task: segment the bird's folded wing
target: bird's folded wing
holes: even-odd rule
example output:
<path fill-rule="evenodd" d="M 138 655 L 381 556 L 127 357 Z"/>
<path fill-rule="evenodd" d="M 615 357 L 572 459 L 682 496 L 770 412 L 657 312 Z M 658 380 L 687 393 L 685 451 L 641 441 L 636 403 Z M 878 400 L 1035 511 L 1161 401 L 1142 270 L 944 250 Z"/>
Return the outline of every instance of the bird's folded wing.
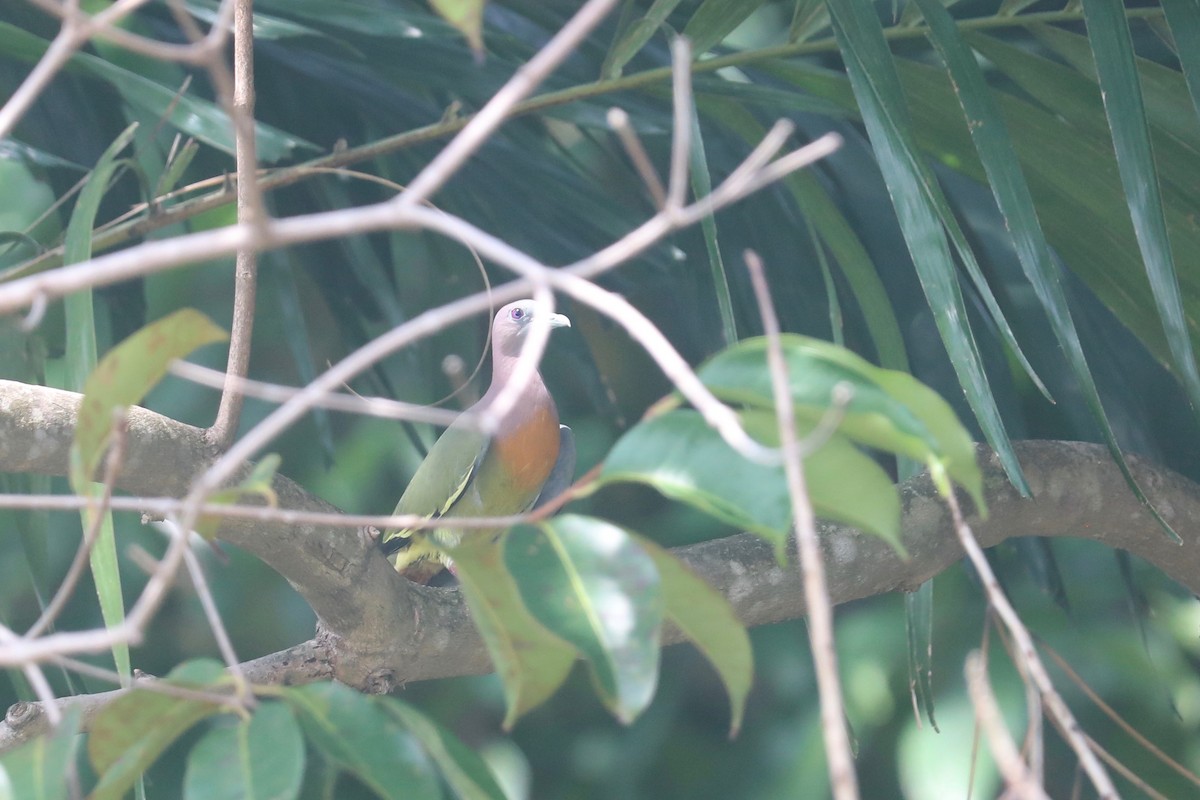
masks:
<path fill-rule="evenodd" d="M 440 517 L 449 513 L 468 490 L 488 450 L 489 440 L 483 433 L 464 426 L 452 425 L 440 438 L 419 467 L 397 505 L 394 515 L 417 514 L 427 519 Z M 414 529 L 395 529 L 383 532 L 382 542 L 410 537 L 414 533 Z M 405 546 L 400 541 L 395 547 L 384 550 L 393 550 Z"/>

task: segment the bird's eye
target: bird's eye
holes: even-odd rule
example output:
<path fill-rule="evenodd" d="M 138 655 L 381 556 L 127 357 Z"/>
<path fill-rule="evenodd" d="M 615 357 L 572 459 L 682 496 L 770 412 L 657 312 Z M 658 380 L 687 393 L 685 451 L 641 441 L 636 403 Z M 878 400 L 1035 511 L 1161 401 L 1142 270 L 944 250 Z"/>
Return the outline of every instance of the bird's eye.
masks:
<path fill-rule="evenodd" d="M 514 320 L 520 320 L 524 317 L 526 312 L 522 308 L 518 307 L 511 310 L 510 313 L 510 317 Z"/>

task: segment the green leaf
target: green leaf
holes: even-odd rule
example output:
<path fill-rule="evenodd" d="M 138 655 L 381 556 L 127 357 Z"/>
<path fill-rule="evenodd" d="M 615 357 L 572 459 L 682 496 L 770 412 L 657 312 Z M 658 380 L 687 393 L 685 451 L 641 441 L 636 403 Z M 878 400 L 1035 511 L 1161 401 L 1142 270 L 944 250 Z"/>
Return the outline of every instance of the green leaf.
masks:
<path fill-rule="evenodd" d="M 765 4 L 765 0 L 704 0 L 686 25 L 683 34 L 692 40 L 693 50 L 696 54 L 701 54 L 713 48 L 760 7 Z"/>
<path fill-rule="evenodd" d="M 640 423 L 622 437 L 610 452 L 600 476 L 602 481 L 631 481 L 647 484 L 666 496 L 688 504 L 730 524 L 744 528 L 772 542 L 780 559 L 792 524 L 792 508 L 782 467 L 767 467 L 743 459 L 693 410 L 678 410 Z M 833 435 L 804 461 L 810 499 L 818 515 L 857 527 L 898 545 L 899 503 L 892 481 L 878 465 L 841 435 Z M 746 411 L 741 418 L 748 431 L 766 443 L 778 443 L 774 411 Z M 800 424 L 801 435 L 813 427 Z"/>
<path fill-rule="evenodd" d="M 426 752 L 436 765 L 443 779 L 450 787 L 459 800 L 505 800 L 505 795 L 488 765 L 480 756 L 438 723 L 407 704 L 393 697 L 385 697 L 378 699 L 384 709 L 404 725 L 422 744 Z"/>
<path fill-rule="evenodd" d="M 139 777 L 171 744 L 202 719 L 223 712 L 226 707 L 219 702 L 180 698 L 143 688 L 135 688 L 104 708 L 92 723 L 87 741 L 89 758 L 100 779 L 92 795 L 92 800 L 121 800 Z M 176 667 L 163 681 L 172 685 L 197 689 L 213 688 L 228 684 L 229 678 L 220 663 L 210 660 L 195 660 Z"/>
<path fill-rule="evenodd" d="M 67 777 L 75 765 L 75 755 L 81 739 L 78 735 L 81 722 L 82 710 L 69 708 L 64 711 L 64 718 L 54 730 L 3 755 L 0 759 L 0 800 L 66 800 L 70 795 Z"/>
<path fill-rule="evenodd" d="M 907 373 L 879 368 L 846 349 L 821 340 L 793 334 L 783 334 L 781 344 L 788 370 L 789 387 L 799 421 L 815 427 L 829 411 L 837 385 L 846 384 L 852 392 L 837 426 L 839 433 L 860 444 L 881 449 L 925 463 L 940 462 L 952 478 L 966 488 L 983 511 L 982 480 L 974 455 L 974 443 L 946 401 L 940 395 Z M 725 399 L 761 407 L 774 407 L 769 374 L 766 364 L 766 339 L 757 336 L 719 354 L 700 368 L 698 375 L 714 393 Z"/>
<path fill-rule="evenodd" d="M 333 763 L 353 776 L 381 797 L 393 800 L 439 800 L 442 796 L 436 771 L 417 738 L 375 699 L 338 683 L 324 682 L 284 690 L 284 699 L 298 715 L 302 727 L 310 742 Z"/>
<path fill-rule="evenodd" d="M 575 649 L 542 626 L 530 613 L 522 601 L 520 591 L 505 565 L 500 546 L 487 535 L 467 535 L 452 553 L 462 592 L 504 688 L 506 703 L 505 729 L 510 729 L 520 717 L 549 698 L 565 680 L 576 658 Z"/>
<path fill-rule="evenodd" d="M 305 756 L 304 741 L 292 710 L 282 702 L 265 702 L 247 719 L 242 719 L 231 725 L 216 724 L 198 741 L 189 754 L 184 781 L 184 800 L 239 800 L 246 798 L 281 800 L 297 797 L 303 780 Z"/>
<path fill-rule="evenodd" d="M 450 24 L 462 33 L 467 40 L 472 50 L 478 58 L 482 55 L 483 51 L 482 29 L 483 15 L 486 0 L 429 0 L 431 6 Z"/>
<path fill-rule="evenodd" d="M 724 595 L 698 577 L 674 555 L 654 542 L 639 536 L 635 539 L 653 560 L 660 576 L 666 608 L 666 616 L 697 648 L 716 670 L 726 689 L 731 706 L 730 737 L 736 736 L 741 727 L 747 698 L 753 682 L 754 670 L 753 654 L 748 633 Z"/>
<path fill-rule="evenodd" d="M 189 138 L 180 148 L 169 163 L 165 165 L 155 185 L 154 196 L 158 198 L 174 190 L 185 172 L 199 151 L 199 144 L 193 139 Z"/>
<path fill-rule="evenodd" d="M 504 561 L 531 615 L 549 630 L 578 649 L 588 665 L 595 685 L 606 706 L 622 723 L 630 724 L 653 699 L 658 676 L 661 625 L 664 611 L 661 585 L 652 559 L 624 529 L 603 520 L 574 515 L 555 517 L 535 528 L 523 526 L 510 531 L 504 545 Z"/>
<path fill-rule="evenodd" d="M 976 418 L 1014 485 L 1025 495 L 1029 491 L 1001 418 L 971 330 L 943 226 L 932 198 L 942 196 L 916 150 L 909 114 L 890 53 L 872 7 L 864 0 L 830 5 L 834 28 L 873 148 L 896 209 L 899 222 L 940 333 Z"/>
<path fill-rule="evenodd" d="M 789 379 L 789 391 L 799 420 L 814 426 L 828 413 L 839 384 L 851 391 L 839 422 L 839 432 L 862 444 L 924 461 L 939 448 L 936 437 L 922 422 L 915 408 L 890 394 L 880 383 L 880 378 L 893 373 L 875 366 L 849 351 L 818 339 L 785 333 L 780 340 Z M 707 387 L 723 400 L 767 408 L 774 408 L 772 380 L 767 364 L 767 339 L 755 336 L 719 353 L 699 368 L 698 374 Z"/>
<path fill-rule="evenodd" d="M 202 345 L 227 339 L 226 334 L 204 315 L 192 309 L 181 309 L 137 331 L 111 350 L 87 379 L 71 454 L 71 481 L 77 492 L 95 474 L 112 430 L 114 410 L 135 404 L 162 378 L 171 362 Z"/>

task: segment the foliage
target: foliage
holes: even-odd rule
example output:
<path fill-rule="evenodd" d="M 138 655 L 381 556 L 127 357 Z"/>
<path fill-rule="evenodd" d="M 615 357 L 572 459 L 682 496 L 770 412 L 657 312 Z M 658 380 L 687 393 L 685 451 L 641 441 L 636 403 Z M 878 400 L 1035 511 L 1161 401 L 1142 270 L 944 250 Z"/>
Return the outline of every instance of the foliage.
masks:
<path fill-rule="evenodd" d="M 1120 463 L 1127 449 L 1200 479 L 1196 431 L 1200 240 L 1200 9 L 1185 0 L 1128 9 L 1100 0 L 1060 5 L 704 0 L 634 0 L 608 18 L 433 201 L 547 263 L 568 263 L 606 246 L 655 212 L 645 187 L 607 123 L 608 106 L 623 107 L 653 162 L 665 172 L 673 134 L 668 42 L 677 30 L 696 43 L 693 190 L 700 194 L 729 175 L 776 117 L 791 119 L 801 142 L 833 129 L 846 139 L 839 154 L 655 246 L 599 281 L 644 311 L 763 442 L 776 436 L 758 312 L 739 254 L 750 247 L 762 255 L 784 330 L 792 397 L 805 434 L 837 414 L 841 425 L 809 459 L 817 511 L 897 541 L 894 480 L 930 464 L 983 501 L 969 438 L 988 441 L 1018 487 L 1026 488 L 1009 440 L 1030 437 L 1103 440 Z M 133 661 L 205 697 L 134 692 L 109 708 L 80 748 L 72 714 L 55 734 L 0 759 L 0 797 L 67 797 L 57 781 L 74 770 L 101 796 L 122 797 L 149 766 L 150 785 L 183 786 L 187 797 L 404 796 L 786 796 L 826 794 L 811 668 L 794 624 L 745 633 L 720 595 L 682 567 L 665 548 L 748 528 L 781 547 L 792 514 L 780 471 L 747 463 L 676 398 L 642 414 L 671 389 L 651 363 L 603 316 L 580 304 L 568 309 L 579 332 L 555 341 L 542 368 L 588 467 L 605 461 L 599 486 L 560 517 L 509 533 L 503 548 L 461 553 L 465 590 L 501 678 L 457 679 L 413 686 L 402 703 L 327 684 L 263 691 L 253 712 L 239 716 L 217 701 L 232 689 L 206 661 L 206 625 L 185 597 L 170 596 Z M 257 140 L 269 212 L 280 218 L 391 198 L 577 8 L 577 3 L 520 0 L 485 7 L 473 1 L 256 0 Z M 0 279 L 17 279 L 145 239 L 163 239 L 233 223 L 232 131 L 204 69 L 149 59 L 98 37 L 72 58 L 0 148 Z M 1194 770 L 1198 769 L 1194 608 L 1151 572 L 1135 566 L 1136 583 L 1104 552 L 1075 543 L 992 552 L 1025 619 L 1138 728 Z M 861 603 L 839 617 L 839 647 L 865 796 L 929 797 L 968 781 L 970 724 L 960 680 L 962 654 L 979 639 L 985 609 L 969 576 L 956 570 L 908 601 L 907 639 L 897 597 Z M 433 234 L 390 230 L 264 253 L 251 377 L 304 385 L 328 362 L 409 318 L 507 275 Z M 231 275 L 224 263 L 148 275 L 52 303 L 34 332 L 0 327 L 0 377 L 67 388 L 126 336 L 177 313 L 228 327 Z M 284 472 L 346 511 L 390 509 L 434 431 L 317 411 L 275 442 Z M 0 623 L 25 630 L 66 569 L 81 527 L 68 515 L 4 510 L 0 554 Z M 266 567 L 235 552 L 215 591 L 240 656 L 278 649 L 310 636 L 313 613 Z M 381 363 L 352 388 L 428 404 L 449 393 L 442 356 L 481 357 L 482 326 L 456 325 Z M 180 421 L 209 424 L 217 398 L 168 375 L 138 352 L 142 381 L 123 375 L 116 404 L 140 402 Z M 54 38 L 58 23 L 29 5 L 0 8 L 0 83 L 9 97 Z M 113 572 L 93 576 L 108 608 L 145 583 L 128 549 L 162 547 L 134 518 L 116 516 Z M 1084 727 L 1168 797 L 1195 790 L 1085 710 Z M 96 428 L 80 425 L 76 488 L 100 466 L 111 413 L 98 410 Z M 175 43 L 185 39 L 165 4 L 147 4 L 123 23 L 128 30 Z M 992 680 L 1013 721 L 1025 713 L 1019 677 L 996 658 Z M 1052 795 L 1066 795 L 1074 760 L 1052 741 L 1046 770 Z M 78 591 L 59 623 L 70 630 L 102 624 L 88 592 Z M 937 703 L 938 736 L 908 715 L 910 683 Z M 663 623 L 678 626 L 697 648 L 659 650 Z M 42 492 L 44 476 L 3 475 L 5 492 Z M 63 672 L 51 677 L 60 694 L 106 688 Z M 1156 615 L 1138 634 L 1123 609 L 1141 597 Z M 995 794 L 1000 781 L 987 761 L 973 778 L 978 796 Z M 270 493 L 265 472 L 219 499 Z M 4 699 L 33 699 L 24 675 L 14 670 Z M 192 0 L 187 11 L 208 25 L 218 4 Z M 181 350 L 215 338 L 206 321 Z M 243 430 L 268 412 L 250 399 Z M 218 365 L 214 347 L 195 359 Z"/>

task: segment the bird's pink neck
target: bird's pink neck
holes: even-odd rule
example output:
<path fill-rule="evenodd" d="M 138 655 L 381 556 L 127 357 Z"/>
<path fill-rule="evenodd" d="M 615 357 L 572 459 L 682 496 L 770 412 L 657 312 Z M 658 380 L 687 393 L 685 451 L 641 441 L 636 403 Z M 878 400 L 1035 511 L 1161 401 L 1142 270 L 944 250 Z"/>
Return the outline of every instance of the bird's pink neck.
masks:
<path fill-rule="evenodd" d="M 554 403 L 545 385 L 539 372 L 535 369 L 520 392 L 509 414 L 509 420 L 516 422 L 542 412 L 547 407 L 556 413 Z M 485 408 L 495 401 L 504 387 L 508 385 L 516 369 L 519 356 L 493 352 L 493 372 L 491 384 L 478 404 Z"/>

